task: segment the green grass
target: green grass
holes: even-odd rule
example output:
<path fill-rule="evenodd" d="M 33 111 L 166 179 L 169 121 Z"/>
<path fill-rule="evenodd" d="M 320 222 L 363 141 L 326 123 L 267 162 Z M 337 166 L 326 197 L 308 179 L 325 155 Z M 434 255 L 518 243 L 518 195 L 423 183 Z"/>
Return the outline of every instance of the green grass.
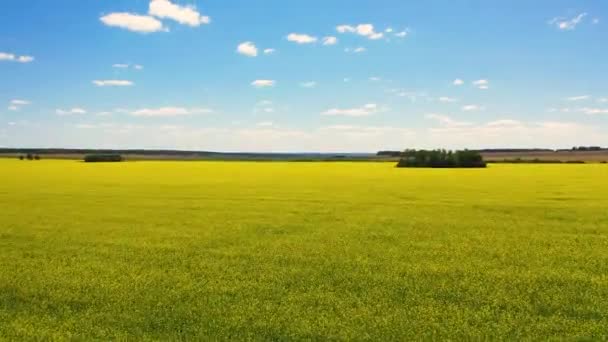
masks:
<path fill-rule="evenodd" d="M 37 162 L 0 159 L 0 339 L 120 339 L 303 340 L 338 339 L 383 341 L 417 339 L 608 339 L 608 165 L 490 165 L 488 169 L 468 170 L 397 169 L 387 163 L 142 162 L 103 164 L 45 160 Z"/>

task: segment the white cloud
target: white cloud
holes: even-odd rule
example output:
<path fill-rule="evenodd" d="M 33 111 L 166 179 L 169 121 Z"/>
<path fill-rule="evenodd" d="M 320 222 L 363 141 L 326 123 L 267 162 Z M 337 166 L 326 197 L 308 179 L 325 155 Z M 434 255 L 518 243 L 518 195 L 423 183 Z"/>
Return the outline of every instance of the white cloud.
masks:
<path fill-rule="evenodd" d="M 34 57 L 30 56 L 20 56 L 17 58 L 17 62 L 22 63 L 29 63 L 33 61 L 34 61 Z"/>
<path fill-rule="evenodd" d="M 575 96 L 566 98 L 566 99 L 564 100 L 573 102 L 576 101 L 583 101 L 591 99 L 591 96 L 587 95 L 582 95 L 580 96 Z"/>
<path fill-rule="evenodd" d="M 348 53 L 362 53 L 367 51 L 367 49 L 363 47 L 358 47 L 356 48 L 345 48 L 345 50 L 344 51 Z"/>
<path fill-rule="evenodd" d="M 128 113 L 131 115 L 137 117 L 168 117 L 185 116 L 197 114 L 205 114 L 213 112 L 209 109 L 203 108 L 195 108 L 173 107 L 162 107 L 160 108 L 155 108 L 151 109 L 147 108 L 136 110 Z"/>
<path fill-rule="evenodd" d="M 549 21 L 549 24 L 554 26 L 558 29 L 563 31 L 567 31 L 576 29 L 577 25 L 583 21 L 584 19 L 588 14 L 586 13 L 582 13 L 570 19 L 569 19 L 562 17 L 558 17 L 554 18 Z"/>
<path fill-rule="evenodd" d="M 19 106 L 28 105 L 30 104 L 30 102 L 26 100 L 16 99 L 13 100 L 12 99 L 10 103 L 13 105 Z"/>
<path fill-rule="evenodd" d="M 82 114 L 86 114 L 87 112 L 85 109 L 76 107 L 68 110 L 58 109 L 56 109 L 56 114 L 60 116 L 77 115 Z"/>
<path fill-rule="evenodd" d="M 582 108 L 578 111 L 580 111 L 588 115 L 589 115 L 608 114 L 608 108 L 592 108 L 584 107 L 586 108 Z"/>
<path fill-rule="evenodd" d="M 263 52 L 266 55 L 270 55 L 275 53 L 277 51 L 273 48 L 266 48 L 268 49 L 264 49 Z"/>
<path fill-rule="evenodd" d="M 258 54 L 258 50 L 254 43 L 248 41 L 242 43 L 238 45 L 237 50 L 238 53 L 247 56 L 252 57 L 256 57 Z"/>
<path fill-rule="evenodd" d="M 350 25 L 340 25 L 336 27 L 337 32 L 342 33 L 355 33 L 361 36 L 367 37 L 368 38 L 374 40 L 380 39 L 384 37 L 384 33 L 375 31 L 374 25 L 370 24 L 360 24 L 355 27 Z"/>
<path fill-rule="evenodd" d="M 24 106 L 31 104 L 30 103 L 30 102 L 26 100 L 16 99 L 12 99 L 14 100 L 11 100 L 9 105 L 7 108 L 8 110 L 13 111 L 19 111 L 23 105 Z"/>
<path fill-rule="evenodd" d="M 439 98 L 439 101 L 443 103 L 450 103 L 457 102 L 458 100 L 458 99 L 444 96 Z"/>
<path fill-rule="evenodd" d="M 314 81 L 310 81 L 306 82 L 300 83 L 300 86 L 304 88 L 313 88 L 317 86 L 317 83 Z"/>
<path fill-rule="evenodd" d="M 272 101 L 266 100 L 262 100 L 264 101 L 259 101 L 254 107 L 253 112 L 254 114 L 261 113 L 274 113 L 275 111 Z"/>
<path fill-rule="evenodd" d="M 475 81 L 474 80 L 473 85 L 479 89 L 484 90 L 490 89 L 489 88 L 489 81 L 484 79 L 480 79 L 480 80 Z"/>
<path fill-rule="evenodd" d="M 287 37 L 287 40 L 299 44 L 308 44 L 317 42 L 318 38 L 316 37 L 305 34 L 294 33 L 290 33 Z"/>
<path fill-rule="evenodd" d="M 11 53 L 0 52 L 0 61 L 5 61 L 23 63 L 29 63 L 35 60 L 35 58 L 31 56 L 17 56 Z"/>
<path fill-rule="evenodd" d="M 461 86 L 464 85 L 464 81 L 461 79 L 456 79 L 453 81 L 453 85 L 457 86 Z"/>
<path fill-rule="evenodd" d="M 132 65 L 124 63 L 117 63 L 112 65 L 113 68 L 121 69 L 125 69 L 132 68 L 136 70 L 141 70 L 144 68 L 143 66 L 138 64 Z"/>
<path fill-rule="evenodd" d="M 96 80 L 92 81 L 92 83 L 99 87 L 114 86 L 118 86 L 122 87 L 127 86 L 131 86 L 135 84 L 131 81 L 125 80 Z"/>
<path fill-rule="evenodd" d="M 273 80 L 256 80 L 252 82 L 251 85 L 257 88 L 269 87 L 273 87 L 274 86 L 276 82 Z"/>
<path fill-rule="evenodd" d="M 270 127 L 274 126 L 274 123 L 270 121 L 263 121 L 265 122 L 260 122 L 256 124 L 256 126 L 261 127 Z"/>
<path fill-rule="evenodd" d="M 337 44 L 338 40 L 336 37 L 332 36 L 328 36 L 323 38 L 323 45 L 333 45 Z"/>
<path fill-rule="evenodd" d="M 382 109 L 376 104 L 371 103 L 357 108 L 345 109 L 333 108 L 321 113 L 322 115 L 329 116 L 339 116 L 362 117 L 369 116 L 380 112 Z"/>
<path fill-rule="evenodd" d="M 394 36 L 399 38 L 403 38 L 408 37 L 406 36 L 410 33 L 409 32 L 408 30 L 405 30 L 394 34 Z"/>
<path fill-rule="evenodd" d="M 373 77 L 369 77 L 369 81 L 376 82 L 381 81 L 381 78 L 376 76 L 371 76 Z"/>
<path fill-rule="evenodd" d="M 473 105 L 466 105 L 461 108 L 463 112 L 464 111 L 481 111 L 485 110 L 485 107 L 477 105 L 471 104 Z"/>
<path fill-rule="evenodd" d="M 149 14 L 164 19 L 166 18 L 171 19 L 181 24 L 187 25 L 192 27 L 196 27 L 202 24 L 210 24 L 210 17 L 201 15 L 194 6 L 182 6 L 171 3 L 169 0 L 151 0 L 149 7 Z"/>
<path fill-rule="evenodd" d="M 354 27 L 349 25 L 340 25 L 336 27 L 337 32 L 342 33 L 353 33 L 357 31 L 358 30 Z"/>
<path fill-rule="evenodd" d="M 468 122 L 463 122 L 455 120 L 448 116 L 442 114 L 438 114 L 432 113 L 433 114 L 429 114 L 425 115 L 425 118 L 436 121 L 442 126 L 453 127 L 457 127 L 468 126 L 472 124 Z"/>
<path fill-rule="evenodd" d="M 124 12 L 120 12 L 118 13 L 111 13 L 100 18 L 103 23 L 108 26 L 121 28 L 140 33 L 149 33 L 163 31 L 167 31 L 161 21 L 153 17 L 145 15 L 141 15 Z"/>
<path fill-rule="evenodd" d="M 599 103 L 608 103 L 608 98 L 601 98 L 597 100 Z"/>
<path fill-rule="evenodd" d="M 594 18 L 592 21 L 593 24 L 598 24 L 600 23 L 600 19 L 598 18 Z"/>

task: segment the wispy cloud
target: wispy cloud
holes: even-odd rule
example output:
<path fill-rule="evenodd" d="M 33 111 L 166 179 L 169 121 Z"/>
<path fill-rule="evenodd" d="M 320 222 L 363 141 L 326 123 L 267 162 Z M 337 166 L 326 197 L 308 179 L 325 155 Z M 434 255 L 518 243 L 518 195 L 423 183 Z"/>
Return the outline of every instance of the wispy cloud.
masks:
<path fill-rule="evenodd" d="M 473 82 L 473 85 L 479 89 L 484 90 L 490 89 L 489 88 L 489 81 L 484 79 L 480 79 Z"/>
<path fill-rule="evenodd" d="M 11 100 L 7 108 L 8 110 L 13 111 L 19 111 L 21 108 L 22 107 L 30 104 L 30 102 L 26 100 L 16 99 L 12 100 Z"/>
<path fill-rule="evenodd" d="M 589 13 L 582 13 L 570 19 L 562 17 L 556 17 L 550 20 L 549 24 L 554 26 L 558 29 L 563 31 L 567 31 L 576 29 L 577 25 L 581 23 L 588 14 Z"/>
<path fill-rule="evenodd" d="M 438 100 L 443 103 L 450 103 L 457 102 L 458 100 L 458 99 L 450 97 L 446 97 L 444 96 L 445 97 L 440 97 Z"/>
<path fill-rule="evenodd" d="M 66 110 L 60 109 L 56 109 L 56 114 L 60 116 L 76 115 L 85 114 L 88 112 L 86 110 L 82 108 L 77 107 L 75 108 L 74 108 Z"/>
<path fill-rule="evenodd" d="M 119 87 L 132 86 L 135 84 L 131 81 L 125 80 L 95 80 L 91 82 L 98 87 L 107 87 L 112 86 Z"/>
<path fill-rule="evenodd" d="M 1 52 L 0 53 L 0 62 L 3 61 L 13 62 L 22 63 L 29 63 L 34 61 L 35 59 L 34 57 L 30 56 L 23 55 L 19 56 L 11 53 Z"/>
<path fill-rule="evenodd" d="M 314 81 L 309 81 L 301 83 L 300 82 L 300 86 L 304 88 L 313 88 L 317 86 L 317 83 Z"/>
<path fill-rule="evenodd" d="M 460 86 L 464 85 L 464 81 L 461 79 L 456 79 L 451 83 L 456 86 Z"/>
<path fill-rule="evenodd" d="M 425 118 L 437 121 L 440 125 L 450 127 L 457 127 L 468 126 L 472 124 L 468 122 L 457 121 L 446 115 L 440 114 L 433 113 L 425 115 Z"/>
<path fill-rule="evenodd" d="M 608 108 L 594 108 L 584 107 L 586 108 L 581 108 L 579 111 L 584 113 L 588 115 L 595 115 L 604 114 L 608 114 Z"/>
<path fill-rule="evenodd" d="M 323 112 L 320 114 L 327 116 L 340 116 L 359 117 L 363 117 L 373 115 L 383 110 L 376 104 L 371 103 L 365 105 L 361 107 L 346 109 L 334 108 Z"/>
<path fill-rule="evenodd" d="M 346 48 L 343 50 L 347 53 L 355 53 L 357 54 L 362 53 L 367 51 L 368 50 L 364 47 L 358 47 L 354 48 Z"/>
<path fill-rule="evenodd" d="M 469 105 L 466 105 L 461 108 L 462 111 L 470 112 L 471 111 L 481 111 L 485 110 L 485 107 L 473 104 Z"/>
<path fill-rule="evenodd" d="M 136 64 L 133 65 L 125 63 L 117 63 L 112 65 L 113 68 L 122 69 L 127 69 L 131 68 L 137 70 L 143 70 L 144 67 L 142 65 Z"/>
<path fill-rule="evenodd" d="M 267 48 L 263 50 L 263 53 L 266 55 L 270 55 L 275 53 L 277 51 L 273 48 Z"/>
<path fill-rule="evenodd" d="M 580 96 L 575 96 L 566 98 L 566 99 L 564 100 L 573 102 L 576 101 L 583 101 L 591 99 L 591 96 L 587 95 L 582 95 Z"/>
<path fill-rule="evenodd" d="M 161 107 L 159 108 L 146 108 L 133 111 L 129 112 L 130 115 L 137 117 L 170 117 L 185 116 L 197 114 L 204 114 L 211 113 L 212 110 L 205 108 L 196 108 L 174 107 Z"/>

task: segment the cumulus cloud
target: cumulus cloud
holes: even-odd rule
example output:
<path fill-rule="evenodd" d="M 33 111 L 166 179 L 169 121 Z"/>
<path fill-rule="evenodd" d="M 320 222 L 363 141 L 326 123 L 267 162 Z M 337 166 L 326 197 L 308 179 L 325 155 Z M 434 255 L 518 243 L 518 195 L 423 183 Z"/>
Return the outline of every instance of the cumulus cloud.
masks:
<path fill-rule="evenodd" d="M 340 25 L 336 27 L 337 32 L 342 33 L 355 33 L 361 36 L 367 37 L 368 38 L 374 40 L 380 39 L 384 37 L 384 32 L 376 32 L 373 24 L 360 24 L 356 26 L 346 25 Z"/>
<path fill-rule="evenodd" d="M 582 13 L 570 19 L 562 17 L 556 17 L 550 20 L 549 24 L 554 26 L 558 29 L 563 31 L 567 31 L 576 29 L 577 25 L 581 23 L 588 14 L 586 13 Z"/>
<path fill-rule="evenodd" d="M 203 24 L 210 24 L 210 17 L 201 15 L 201 13 L 193 6 L 182 6 L 172 3 L 168 0 L 152 0 L 149 5 L 149 14 L 158 18 L 169 19 L 173 20 L 181 24 L 193 27 L 197 27 Z"/>
<path fill-rule="evenodd" d="M 457 86 L 461 86 L 464 85 L 464 81 L 461 79 L 456 79 L 453 81 L 453 85 Z"/>
<path fill-rule="evenodd" d="M 77 108 L 74 108 L 66 110 L 60 109 L 56 109 L 56 114 L 60 116 L 77 115 L 82 114 L 86 114 L 87 112 L 85 109 L 76 107 Z"/>
<path fill-rule="evenodd" d="M 155 18 L 150 16 L 136 14 L 125 12 L 118 12 L 116 13 L 111 13 L 100 18 L 101 22 L 107 26 L 120 28 L 139 33 L 149 33 L 163 31 L 168 31 L 163 25 L 162 22 Z"/>
<path fill-rule="evenodd" d="M 0 52 L 0 62 L 3 61 L 13 62 L 22 63 L 29 63 L 34 61 L 36 59 L 34 58 L 35 57 L 22 55 L 23 56 L 18 56 L 12 53 Z"/>
<path fill-rule="evenodd" d="M 273 80 L 265 80 L 259 79 L 261 80 L 255 80 L 250 84 L 253 86 L 257 88 L 272 87 L 277 83 Z"/>
<path fill-rule="evenodd" d="M 133 86 L 135 84 L 131 81 L 125 80 L 95 80 L 91 82 L 98 87 L 116 86 L 121 87 L 129 86 Z"/>
<path fill-rule="evenodd" d="M 258 50 L 254 43 L 248 41 L 242 43 L 238 45 L 237 50 L 238 53 L 249 57 L 256 57 L 258 54 Z"/>
<path fill-rule="evenodd" d="M 287 40 L 299 44 L 309 44 L 317 42 L 318 38 L 316 37 L 305 34 L 294 33 L 290 33 L 287 37 Z"/>
<path fill-rule="evenodd" d="M 336 37 L 332 36 L 328 36 L 323 38 L 323 45 L 329 46 L 327 45 L 333 45 L 337 44 L 338 40 Z"/>
<path fill-rule="evenodd" d="M 275 53 L 277 51 L 273 48 L 266 48 L 268 49 L 264 49 L 263 52 L 266 55 L 270 55 Z"/>
<path fill-rule="evenodd" d="M 161 107 L 159 108 L 146 108 L 133 111 L 129 112 L 130 115 L 137 117 L 170 117 L 185 116 L 199 114 L 205 114 L 213 112 L 209 109 L 203 108 L 195 108 L 173 107 Z"/>
<path fill-rule="evenodd" d="M 336 108 L 330 109 L 321 113 L 322 115 L 329 116 L 339 116 L 362 117 L 369 116 L 380 112 L 382 109 L 376 104 L 371 103 L 357 108 L 344 109 Z"/>

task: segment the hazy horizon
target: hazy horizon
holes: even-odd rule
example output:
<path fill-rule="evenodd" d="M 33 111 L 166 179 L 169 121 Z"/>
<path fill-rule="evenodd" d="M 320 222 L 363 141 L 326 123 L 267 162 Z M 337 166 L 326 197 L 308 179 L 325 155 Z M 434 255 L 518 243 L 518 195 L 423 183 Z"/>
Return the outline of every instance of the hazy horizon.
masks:
<path fill-rule="evenodd" d="M 344 3 L 315 0 L 297 4 L 272 0 L 260 5 L 250 1 L 192 0 L 157 0 L 85 2 L 62 0 L 51 2 L 3 0 L 0 51 L 0 147 L 19 148 L 169 149 L 202 151 L 276 153 L 368 153 L 409 148 L 539 148 L 566 149 L 573 146 L 608 145 L 608 67 L 605 44 L 608 4 L 595 1 L 515 1 L 496 3 L 454 1 L 450 2 L 358 1 Z"/>

